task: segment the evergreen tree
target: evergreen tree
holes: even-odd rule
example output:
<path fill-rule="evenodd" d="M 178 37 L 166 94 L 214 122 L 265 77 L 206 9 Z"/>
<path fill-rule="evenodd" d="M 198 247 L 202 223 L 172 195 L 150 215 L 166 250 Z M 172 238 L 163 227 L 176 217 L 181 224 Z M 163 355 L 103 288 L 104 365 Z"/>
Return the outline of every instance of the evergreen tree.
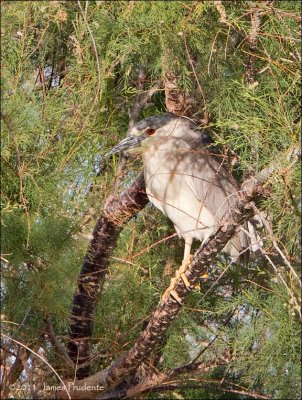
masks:
<path fill-rule="evenodd" d="M 119 398 L 131 386 L 135 397 L 205 399 L 240 398 L 300 399 L 300 323 L 300 225 L 301 211 L 299 142 L 300 128 L 300 2 L 296 1 L 88 1 L 3 1 L 1 21 L 2 58 L 1 115 L 2 233 L 1 237 L 2 305 L 1 389 L 4 398 L 54 398 L 54 391 L 44 388 L 75 377 L 75 366 L 70 346 L 71 305 L 77 292 L 78 278 L 94 227 L 109 199 L 132 186 L 142 167 L 140 160 L 103 159 L 102 155 L 125 135 L 130 121 L 169 111 L 191 117 L 210 130 L 215 143 L 227 154 L 231 171 L 241 182 L 273 165 L 274 171 L 264 185 L 268 194 L 256 205 L 270 222 L 261 231 L 265 255 L 244 268 L 234 264 L 221 254 L 209 267 L 207 281 L 201 280 L 201 289 L 190 293 L 179 314 L 145 362 L 106 398 Z M 116 243 L 110 258 L 109 273 L 101 277 L 101 295 L 95 299 L 93 330 L 88 338 L 91 375 L 105 369 L 131 349 L 182 260 L 183 242 L 175 236 L 172 224 L 159 212 L 142 200 L 141 210 L 122 225 L 115 237 Z"/>

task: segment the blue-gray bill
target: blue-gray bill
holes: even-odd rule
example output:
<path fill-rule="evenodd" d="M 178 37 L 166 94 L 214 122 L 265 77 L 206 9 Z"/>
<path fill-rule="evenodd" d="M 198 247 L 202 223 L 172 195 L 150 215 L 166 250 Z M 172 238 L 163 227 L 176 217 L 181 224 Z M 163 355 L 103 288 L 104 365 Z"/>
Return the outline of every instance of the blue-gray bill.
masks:
<path fill-rule="evenodd" d="M 142 137 L 138 136 L 128 136 L 107 152 L 104 156 L 106 157 L 111 155 L 114 154 L 120 153 L 126 150 L 140 146 L 141 142 L 143 139 Z"/>

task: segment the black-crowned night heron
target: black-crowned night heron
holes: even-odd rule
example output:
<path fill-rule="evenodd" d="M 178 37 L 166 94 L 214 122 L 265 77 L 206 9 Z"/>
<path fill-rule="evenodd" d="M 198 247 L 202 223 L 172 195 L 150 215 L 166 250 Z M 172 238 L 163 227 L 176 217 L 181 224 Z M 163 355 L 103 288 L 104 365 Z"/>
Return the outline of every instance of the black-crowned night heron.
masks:
<path fill-rule="evenodd" d="M 197 125 L 187 118 L 170 113 L 149 117 L 137 123 L 128 133 L 127 137 L 106 154 L 107 155 L 124 151 L 141 153 L 143 159 L 146 189 L 149 200 L 171 220 L 175 227 L 177 234 L 185 239 L 185 247 L 182 270 L 188 262 L 193 238 L 204 242 L 216 230 L 219 222 L 236 200 L 238 192 L 237 182 L 227 170 L 221 157 L 212 146 L 208 136 L 199 130 Z M 235 261 L 248 246 L 250 239 L 242 227 L 227 244 L 223 251 L 228 253 Z"/>

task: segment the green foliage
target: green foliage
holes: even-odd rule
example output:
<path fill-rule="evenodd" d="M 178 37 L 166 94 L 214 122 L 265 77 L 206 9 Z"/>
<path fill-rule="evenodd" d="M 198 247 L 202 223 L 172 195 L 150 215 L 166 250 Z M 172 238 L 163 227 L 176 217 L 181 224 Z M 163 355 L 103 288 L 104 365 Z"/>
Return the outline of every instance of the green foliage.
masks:
<path fill-rule="evenodd" d="M 139 274 L 137 270 L 130 265 L 123 265 L 120 264 L 111 270 L 115 279 L 108 280 L 108 284 L 104 291 L 103 300 L 98 309 L 96 316 L 96 321 L 97 327 L 94 335 L 106 338 L 106 343 L 123 343 L 134 339 L 141 330 L 143 320 L 147 314 L 150 307 L 154 306 L 154 290 L 147 280 Z"/>
<path fill-rule="evenodd" d="M 252 390 L 263 387 L 266 394 L 275 398 L 300 398 L 301 392 L 301 387 L 299 378 L 301 371 L 299 360 L 301 352 L 301 342 L 298 333 L 300 329 L 298 321 L 294 318 L 295 314 L 292 307 L 288 302 L 287 294 L 282 286 L 273 283 L 265 290 L 257 290 L 252 288 L 247 291 L 243 291 L 241 295 L 228 301 L 227 308 L 238 310 L 237 315 L 225 329 L 224 334 L 233 344 L 235 360 L 227 374 L 240 376 L 241 382 Z M 219 313 L 224 309 L 225 304 L 221 304 L 216 308 Z"/>
<path fill-rule="evenodd" d="M 236 383 L 245 389 L 280 399 L 300 397 L 298 356 L 300 352 L 298 319 L 299 287 L 293 270 L 299 273 L 301 200 L 300 187 L 300 165 L 288 156 L 290 148 L 298 144 L 301 125 L 299 117 L 300 93 L 300 55 L 299 18 L 301 7 L 299 1 L 275 1 L 270 7 L 264 2 L 243 1 L 223 2 L 228 22 L 224 24 L 214 2 L 206 1 L 73 2 L 63 1 L 20 2 L 2 1 L 2 112 L 1 168 L 2 178 L 2 298 L 5 332 L 33 348 L 41 344 L 44 316 L 51 315 L 56 333 L 65 340 L 73 292 L 87 244 L 84 234 L 90 233 L 108 195 L 113 192 L 117 193 L 130 183 L 141 166 L 139 161 L 126 166 L 134 172 L 127 175 L 123 183 L 116 185 L 117 158 L 101 161 L 100 156 L 126 134 L 130 111 L 136 97 L 138 71 L 143 65 L 145 74 L 144 91 L 157 84 L 161 89 L 141 112 L 140 118 L 165 111 L 164 77 L 167 72 L 175 74 L 178 87 L 190 100 L 192 114 L 202 120 L 205 100 L 214 139 L 231 157 L 230 162 L 235 174 L 241 178 L 257 173 L 273 163 L 278 167 L 266 185 L 271 195 L 258 206 L 268 214 L 272 223 L 273 237 L 263 231 L 265 251 L 276 254 L 276 243 L 291 264 L 291 268 L 278 262 L 255 261 L 246 268 L 230 265 L 223 255 L 209 270 L 209 280 L 201 283 L 201 291 L 191 293 L 183 311 L 165 336 L 158 368 L 165 370 L 190 362 L 217 335 L 216 339 L 202 356 L 202 360 L 213 360 L 231 348 L 234 356 L 230 366 L 210 369 L 202 378 Z M 174 233 L 174 229 L 158 210 L 148 206 L 122 230 L 111 260 L 110 271 L 95 316 L 93 339 L 94 350 L 108 354 L 94 369 L 106 367 L 132 345 L 182 259 L 183 243 L 176 237 L 160 241 Z M 177 390 L 172 396 L 188 398 L 249 398 L 245 395 L 218 392 L 217 386 L 195 381 L 201 388 Z M 262 12 L 254 60 L 254 83 L 247 84 L 246 74 L 248 58 L 251 51 L 248 41 L 251 30 L 251 14 L 256 8 Z M 44 344 L 54 365 L 61 365 L 61 359 L 46 340 Z M 170 393 L 161 393 L 162 398 L 170 398 Z M 188 377 L 184 377 L 183 384 L 189 383 Z"/>

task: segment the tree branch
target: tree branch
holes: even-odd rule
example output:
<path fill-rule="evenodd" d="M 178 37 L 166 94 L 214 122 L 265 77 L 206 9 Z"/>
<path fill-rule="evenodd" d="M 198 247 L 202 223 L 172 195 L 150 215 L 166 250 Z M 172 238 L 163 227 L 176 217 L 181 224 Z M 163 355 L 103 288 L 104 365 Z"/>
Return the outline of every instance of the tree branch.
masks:
<path fill-rule="evenodd" d="M 262 13 L 260 9 L 255 9 L 251 14 L 251 26 L 250 33 L 248 37 L 248 41 L 250 49 L 250 54 L 249 52 L 248 57 L 246 69 L 246 76 L 247 82 L 250 86 L 251 85 L 255 83 L 255 59 L 254 54 L 257 50 L 258 36 L 260 32 L 261 26 L 261 19 Z"/>
<path fill-rule="evenodd" d="M 148 381 L 130 388 L 124 393 L 124 397 L 128 398 L 136 396 L 157 387 L 160 388 L 163 384 L 168 383 L 171 379 L 184 374 L 198 373 L 199 375 L 203 374 L 207 372 L 211 369 L 216 367 L 228 364 L 230 360 L 228 356 L 220 357 L 213 360 L 192 363 L 170 370 L 165 373 L 159 373 L 152 379 L 148 380 Z M 100 395 L 97 399 L 109 400 L 108 396 L 104 396 Z"/>
<path fill-rule="evenodd" d="M 132 107 L 131 111 L 129 113 L 129 117 L 128 132 L 130 132 L 133 127 L 136 123 L 140 112 L 141 110 L 152 96 L 155 93 L 159 90 L 158 86 L 156 85 L 146 92 L 143 91 L 145 80 L 146 82 L 146 76 L 142 67 L 140 65 L 138 73 L 138 80 L 137 78 L 136 84 L 138 92 L 133 106 Z"/>
<path fill-rule="evenodd" d="M 93 237 L 88 247 L 77 283 L 77 288 L 73 298 L 71 318 L 69 329 L 70 342 L 68 344 L 68 354 L 72 361 L 76 364 L 86 363 L 89 358 L 89 341 L 91 337 L 93 328 L 93 314 L 103 286 L 105 276 L 108 270 L 109 258 L 116 243 L 119 234 L 124 224 L 128 221 L 147 204 L 148 200 L 145 190 L 144 177 L 142 172 L 135 182 L 126 190 L 116 198 L 110 198 L 105 206 L 103 213 L 98 220 L 93 231 Z M 85 378 L 89 373 L 89 365 L 82 369 L 80 367 L 77 373 L 78 378 Z"/>
<path fill-rule="evenodd" d="M 82 398 L 84 391 L 77 388 L 85 386 L 96 387 L 97 385 L 101 386 L 105 389 L 116 387 L 120 382 L 140 365 L 149 355 L 155 346 L 162 338 L 164 334 L 181 309 L 183 301 L 189 290 L 185 285 L 182 279 L 177 279 L 174 289 L 180 301 L 177 301 L 171 296 L 156 308 L 145 330 L 141 333 L 131 349 L 109 367 L 85 379 L 76 382 L 74 387 L 70 381 L 69 386 L 73 399 Z M 207 267 L 235 233 L 237 226 L 241 225 L 245 219 L 250 217 L 253 211 L 249 203 L 262 193 L 262 189 L 258 184 L 256 177 L 253 182 L 248 185 L 238 193 L 238 200 L 222 220 L 215 234 L 211 235 L 207 242 L 201 245 L 199 249 L 195 252 L 193 259 L 189 267 L 185 273 L 187 279 L 192 287 L 193 287 Z M 94 398 L 99 394 L 99 390 L 91 390 L 85 393 L 85 399 Z M 59 395 L 64 397 L 63 391 L 60 391 Z"/>
<path fill-rule="evenodd" d="M 45 315 L 44 320 L 46 327 L 47 334 L 49 335 L 50 340 L 55 348 L 57 349 L 58 353 L 62 356 L 66 363 L 68 367 L 74 369 L 75 365 L 74 363 L 69 356 L 65 348 L 65 347 L 59 340 L 55 333 L 52 323 L 50 315 Z"/>

